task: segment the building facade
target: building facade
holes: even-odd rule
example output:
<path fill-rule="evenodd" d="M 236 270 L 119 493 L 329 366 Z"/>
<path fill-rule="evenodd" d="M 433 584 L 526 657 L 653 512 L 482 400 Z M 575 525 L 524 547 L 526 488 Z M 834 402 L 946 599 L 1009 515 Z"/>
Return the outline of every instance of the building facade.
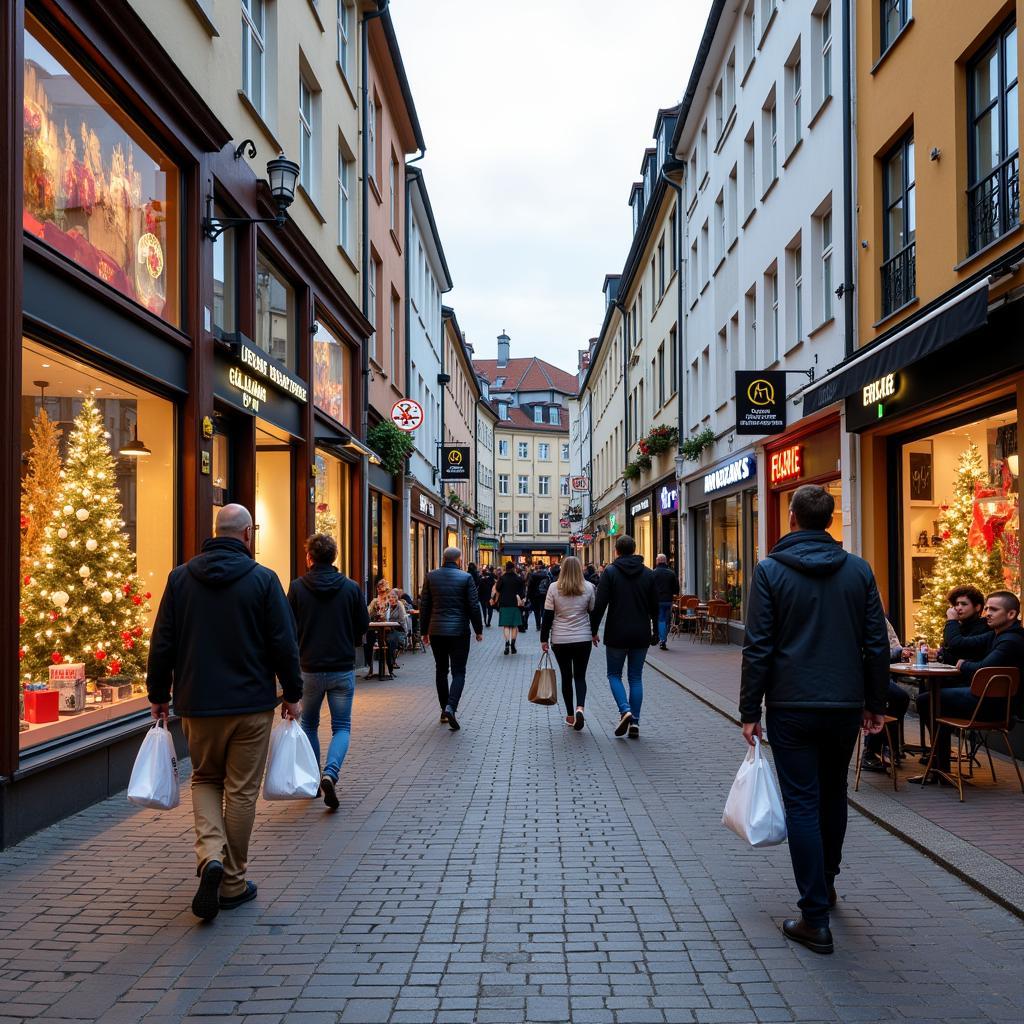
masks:
<path fill-rule="evenodd" d="M 496 530 L 494 475 L 495 432 L 498 421 L 497 414 L 489 400 L 489 384 L 477 375 L 480 397 L 476 404 L 476 492 L 474 501 L 478 522 L 476 541 L 476 562 L 478 566 L 496 564 L 498 539 Z"/>

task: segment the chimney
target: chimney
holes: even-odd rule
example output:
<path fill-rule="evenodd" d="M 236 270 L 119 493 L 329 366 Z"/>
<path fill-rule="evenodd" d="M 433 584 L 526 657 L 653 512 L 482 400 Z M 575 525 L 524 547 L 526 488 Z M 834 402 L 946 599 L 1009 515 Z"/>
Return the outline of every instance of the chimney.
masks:
<path fill-rule="evenodd" d="M 497 338 L 498 345 L 497 354 L 497 368 L 503 368 L 507 367 L 509 361 L 510 347 L 510 337 L 503 331 Z"/>

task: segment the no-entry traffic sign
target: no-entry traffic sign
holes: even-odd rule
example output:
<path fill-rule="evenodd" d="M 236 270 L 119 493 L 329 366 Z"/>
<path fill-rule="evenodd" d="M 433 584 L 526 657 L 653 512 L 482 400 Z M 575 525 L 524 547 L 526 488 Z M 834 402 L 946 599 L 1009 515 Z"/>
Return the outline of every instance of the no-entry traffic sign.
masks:
<path fill-rule="evenodd" d="M 415 431 L 423 422 L 424 415 L 423 410 L 419 403 L 410 399 L 402 399 L 394 404 L 391 413 L 392 422 L 400 429 L 407 432 Z"/>

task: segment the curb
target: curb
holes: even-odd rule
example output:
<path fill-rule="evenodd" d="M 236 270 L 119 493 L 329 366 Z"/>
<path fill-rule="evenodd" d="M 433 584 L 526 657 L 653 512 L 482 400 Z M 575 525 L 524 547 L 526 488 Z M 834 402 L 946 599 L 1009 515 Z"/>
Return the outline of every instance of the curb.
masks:
<path fill-rule="evenodd" d="M 850 806 L 1019 918 L 1024 919 L 1024 876 L 1007 865 L 881 792 L 868 787 L 856 793 L 850 790 L 848 797 Z M 733 703 L 714 690 L 649 656 L 646 664 L 736 725 L 740 724 Z"/>

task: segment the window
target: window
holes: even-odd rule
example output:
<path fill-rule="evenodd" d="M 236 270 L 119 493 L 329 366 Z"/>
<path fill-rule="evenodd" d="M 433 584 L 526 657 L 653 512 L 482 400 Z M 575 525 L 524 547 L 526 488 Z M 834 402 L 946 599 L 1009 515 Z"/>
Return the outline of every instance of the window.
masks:
<path fill-rule="evenodd" d="M 714 213 L 715 247 L 715 267 L 726 255 L 726 237 L 724 192 L 720 192 L 715 202 Z"/>
<path fill-rule="evenodd" d="M 344 75 L 348 78 L 350 71 L 349 44 L 351 32 L 352 16 L 352 10 L 350 0 L 337 0 L 337 61 Z"/>
<path fill-rule="evenodd" d="M 24 88 L 23 151 L 19 165 L 24 181 L 22 228 L 124 295 L 172 324 L 179 323 L 179 188 L 177 167 L 114 107 L 113 103 L 30 17 L 24 34 L 23 77 Z M 88 153 L 80 140 L 88 140 Z"/>
<path fill-rule="evenodd" d="M 533 421 L 536 423 L 544 423 L 544 407 L 536 404 L 533 409 Z"/>
<path fill-rule="evenodd" d="M 503 512 L 498 512 L 498 529 L 499 533 L 509 533 L 509 513 L 505 511 Z"/>
<path fill-rule="evenodd" d="M 656 288 L 657 279 L 656 274 L 656 257 L 652 256 L 649 271 L 649 290 L 651 305 L 651 316 L 653 319 L 656 303 L 656 299 L 660 294 Z"/>
<path fill-rule="evenodd" d="M 756 208 L 755 153 L 755 143 L 754 128 L 752 124 L 744 140 L 743 155 L 744 218 L 745 222 Z"/>
<path fill-rule="evenodd" d="M 833 243 L 832 212 L 830 210 L 823 214 L 820 220 L 821 228 L 821 241 L 822 251 L 821 262 L 823 323 L 829 320 L 833 317 Z"/>
<path fill-rule="evenodd" d="M 690 302 L 691 306 L 696 303 L 699 296 L 699 281 L 698 242 L 696 237 L 691 246 L 689 265 L 688 271 Z"/>
<path fill-rule="evenodd" d="M 669 337 L 670 367 L 670 395 L 676 395 L 678 388 L 678 363 L 677 340 L 677 328 L 674 324 L 670 329 Z"/>
<path fill-rule="evenodd" d="M 720 79 L 716 87 L 714 97 L 715 127 L 715 136 L 716 142 L 720 139 L 724 128 L 725 115 L 724 80 Z"/>
<path fill-rule="evenodd" d="M 744 332 L 744 364 L 749 367 L 754 366 L 758 363 L 757 342 L 756 306 L 757 302 L 756 284 L 746 292 L 744 299 Z"/>
<path fill-rule="evenodd" d="M 560 407 L 556 406 L 550 406 L 548 410 L 549 416 L 549 424 L 554 425 L 560 425 Z"/>
<path fill-rule="evenodd" d="M 791 105 L 792 127 L 792 137 L 791 150 L 802 140 L 802 76 L 801 63 L 799 56 L 790 67 L 790 82 L 792 93 Z"/>
<path fill-rule="evenodd" d="M 677 235 L 678 229 L 677 216 L 677 212 L 674 207 L 669 218 L 669 228 L 668 232 L 669 238 L 670 267 L 672 272 L 675 271 L 678 260 L 678 253 L 677 248 L 678 242 Z"/>
<path fill-rule="evenodd" d="M 296 308 L 294 289 L 283 276 L 266 258 L 262 253 L 257 253 L 256 274 L 256 317 L 255 344 L 272 357 L 291 369 L 295 369 L 296 355 L 294 344 Z"/>
<path fill-rule="evenodd" d="M 736 104 L 736 54 L 734 49 L 730 54 L 726 67 L 725 86 L 725 115 L 727 120 L 734 109 Z"/>
<path fill-rule="evenodd" d="M 698 173 L 701 184 L 707 176 L 709 172 L 708 147 L 708 126 L 706 120 L 702 126 L 699 137 L 698 156 Z"/>
<path fill-rule="evenodd" d="M 225 333 L 233 333 L 236 327 L 238 289 L 237 278 L 237 254 L 235 232 L 230 230 L 221 234 L 212 244 L 213 268 L 213 326 Z M 223 217 L 229 214 L 222 208 L 215 205 L 214 212 L 215 217 Z"/>
<path fill-rule="evenodd" d="M 264 88 L 265 76 L 264 61 L 266 45 L 266 0 L 242 0 L 241 5 L 242 58 L 241 65 L 242 78 L 241 89 L 260 115 L 264 115 Z"/>
<path fill-rule="evenodd" d="M 300 183 L 310 197 L 314 196 L 315 173 L 317 146 L 314 123 L 314 89 L 300 74 L 299 85 L 299 128 L 300 150 Z"/>
<path fill-rule="evenodd" d="M 970 130 L 968 208 L 969 252 L 976 252 L 1020 223 L 1019 180 L 1017 33 L 1015 22 L 1010 22 L 1002 27 L 982 53 L 971 65 L 968 76 L 968 97 Z"/>
<path fill-rule="evenodd" d="M 506 439 L 499 439 L 498 444 L 498 455 L 502 457 L 508 457 L 509 453 L 509 441 Z"/>
<path fill-rule="evenodd" d="M 518 442 L 517 449 L 517 457 L 520 459 L 525 459 L 529 458 L 529 451 L 528 442 Z"/>
<path fill-rule="evenodd" d="M 803 269 L 802 246 L 799 240 L 789 249 L 790 276 L 792 284 L 789 297 L 792 301 L 792 312 L 788 317 L 791 328 L 791 338 L 794 345 L 804 339 L 803 322 Z"/>
<path fill-rule="evenodd" d="M 701 278 L 701 288 L 710 281 L 710 275 L 709 262 L 710 258 L 709 249 L 710 245 L 709 240 L 709 226 L 706 220 L 701 228 L 700 243 L 700 250 L 701 262 L 700 266 Z"/>
<path fill-rule="evenodd" d="M 777 267 L 773 266 L 765 275 L 765 296 L 769 306 L 768 311 L 768 322 L 765 339 L 766 349 L 766 362 L 775 362 L 779 357 L 779 298 L 778 275 Z"/>
<path fill-rule="evenodd" d="M 506 378 L 505 376 L 498 376 L 495 381 L 494 388 L 500 388 L 504 385 Z"/>
<path fill-rule="evenodd" d="M 389 188 L 390 227 L 393 232 L 398 233 L 400 220 L 399 215 L 399 162 L 392 151 L 390 163 Z"/>
<path fill-rule="evenodd" d="M 777 0 L 761 0 L 761 15 L 762 33 L 766 32 L 769 26 L 769 23 L 776 11 L 777 5 Z"/>
<path fill-rule="evenodd" d="M 399 328 L 400 308 L 400 299 L 396 292 L 392 292 L 390 307 L 390 322 L 389 326 L 390 338 L 390 360 L 389 371 L 392 383 L 396 387 L 401 387 L 400 378 Z"/>
<path fill-rule="evenodd" d="M 353 232 L 353 219 L 354 211 L 351 194 L 352 169 L 355 161 L 349 159 L 343 149 L 339 145 L 338 156 L 338 195 L 339 217 L 338 229 L 339 235 L 339 245 L 350 254 L 354 243 Z"/>
<path fill-rule="evenodd" d="M 550 476 L 544 475 L 538 477 L 538 496 L 550 496 Z"/>
<path fill-rule="evenodd" d="M 509 404 L 506 402 L 499 402 L 498 405 L 499 417 L 503 420 L 507 420 L 510 418 L 509 413 Z"/>
<path fill-rule="evenodd" d="M 728 359 L 728 334 L 727 329 L 723 327 L 718 333 L 715 357 L 716 371 L 716 383 L 715 406 L 718 407 L 726 402 L 730 394 L 728 375 L 729 364 Z"/>
<path fill-rule="evenodd" d="M 569 443 L 561 443 L 561 456 L 562 461 L 569 461 Z"/>
<path fill-rule="evenodd" d="M 369 356 L 376 360 L 378 355 L 377 350 L 377 337 L 376 330 L 378 321 L 377 300 L 379 289 L 381 266 L 381 261 L 374 256 L 371 259 L 371 266 L 368 281 L 368 287 L 369 291 L 367 316 L 373 328 L 373 332 L 369 340 Z"/>
<path fill-rule="evenodd" d="M 657 384 L 658 406 L 659 410 L 665 403 L 666 398 L 665 387 L 665 359 L 664 342 L 658 348 L 656 359 L 656 372 Z"/>
<path fill-rule="evenodd" d="M 346 424 L 350 422 L 349 390 L 352 385 L 352 354 L 348 347 L 343 344 L 335 332 L 319 320 L 314 322 L 313 351 L 313 392 L 315 404 L 339 423 Z"/>
<path fill-rule="evenodd" d="M 551 513 L 538 513 L 538 534 L 549 534 L 551 531 Z"/>
<path fill-rule="evenodd" d="M 538 459 L 542 461 L 548 461 L 550 458 L 550 444 L 545 442 L 540 442 L 538 445 Z"/>
<path fill-rule="evenodd" d="M 367 106 L 367 128 L 369 160 L 370 160 L 369 175 L 370 179 L 376 182 L 378 178 L 378 144 L 377 129 L 380 106 L 375 95 L 373 99 Z"/>
<path fill-rule="evenodd" d="M 727 183 L 725 196 L 726 206 L 724 217 L 725 245 L 727 250 L 738 237 L 738 168 L 735 164 L 730 172 Z"/>
<path fill-rule="evenodd" d="M 519 512 L 517 515 L 517 532 L 520 534 L 527 534 L 529 531 L 529 514 L 524 512 Z"/>
<path fill-rule="evenodd" d="M 560 483 L 559 492 L 561 497 L 569 497 L 570 493 L 570 482 L 567 476 L 560 477 Z"/>
<path fill-rule="evenodd" d="M 880 53 L 885 53 L 908 22 L 912 13 L 912 5 L 911 0 L 880 0 L 881 6 L 881 17 L 880 22 L 881 30 Z"/>
<path fill-rule="evenodd" d="M 911 301 L 916 291 L 916 242 L 914 144 L 913 135 L 906 135 L 894 148 L 884 162 L 883 185 L 884 219 L 882 279 L 882 311 L 885 316 Z"/>
<path fill-rule="evenodd" d="M 498 491 L 499 495 L 506 496 L 509 494 L 509 483 L 510 479 L 509 474 L 498 474 Z"/>
<path fill-rule="evenodd" d="M 818 30 L 820 39 L 821 95 L 821 103 L 832 95 L 832 27 L 831 4 L 827 4 L 823 9 L 818 17 Z"/>
<path fill-rule="evenodd" d="M 774 89 L 763 110 L 763 175 L 765 192 L 778 176 L 778 165 L 777 110 Z"/>
<path fill-rule="evenodd" d="M 755 0 L 748 0 L 743 16 L 742 36 L 744 64 L 747 70 L 755 59 L 757 43 L 755 17 L 756 17 Z"/>

